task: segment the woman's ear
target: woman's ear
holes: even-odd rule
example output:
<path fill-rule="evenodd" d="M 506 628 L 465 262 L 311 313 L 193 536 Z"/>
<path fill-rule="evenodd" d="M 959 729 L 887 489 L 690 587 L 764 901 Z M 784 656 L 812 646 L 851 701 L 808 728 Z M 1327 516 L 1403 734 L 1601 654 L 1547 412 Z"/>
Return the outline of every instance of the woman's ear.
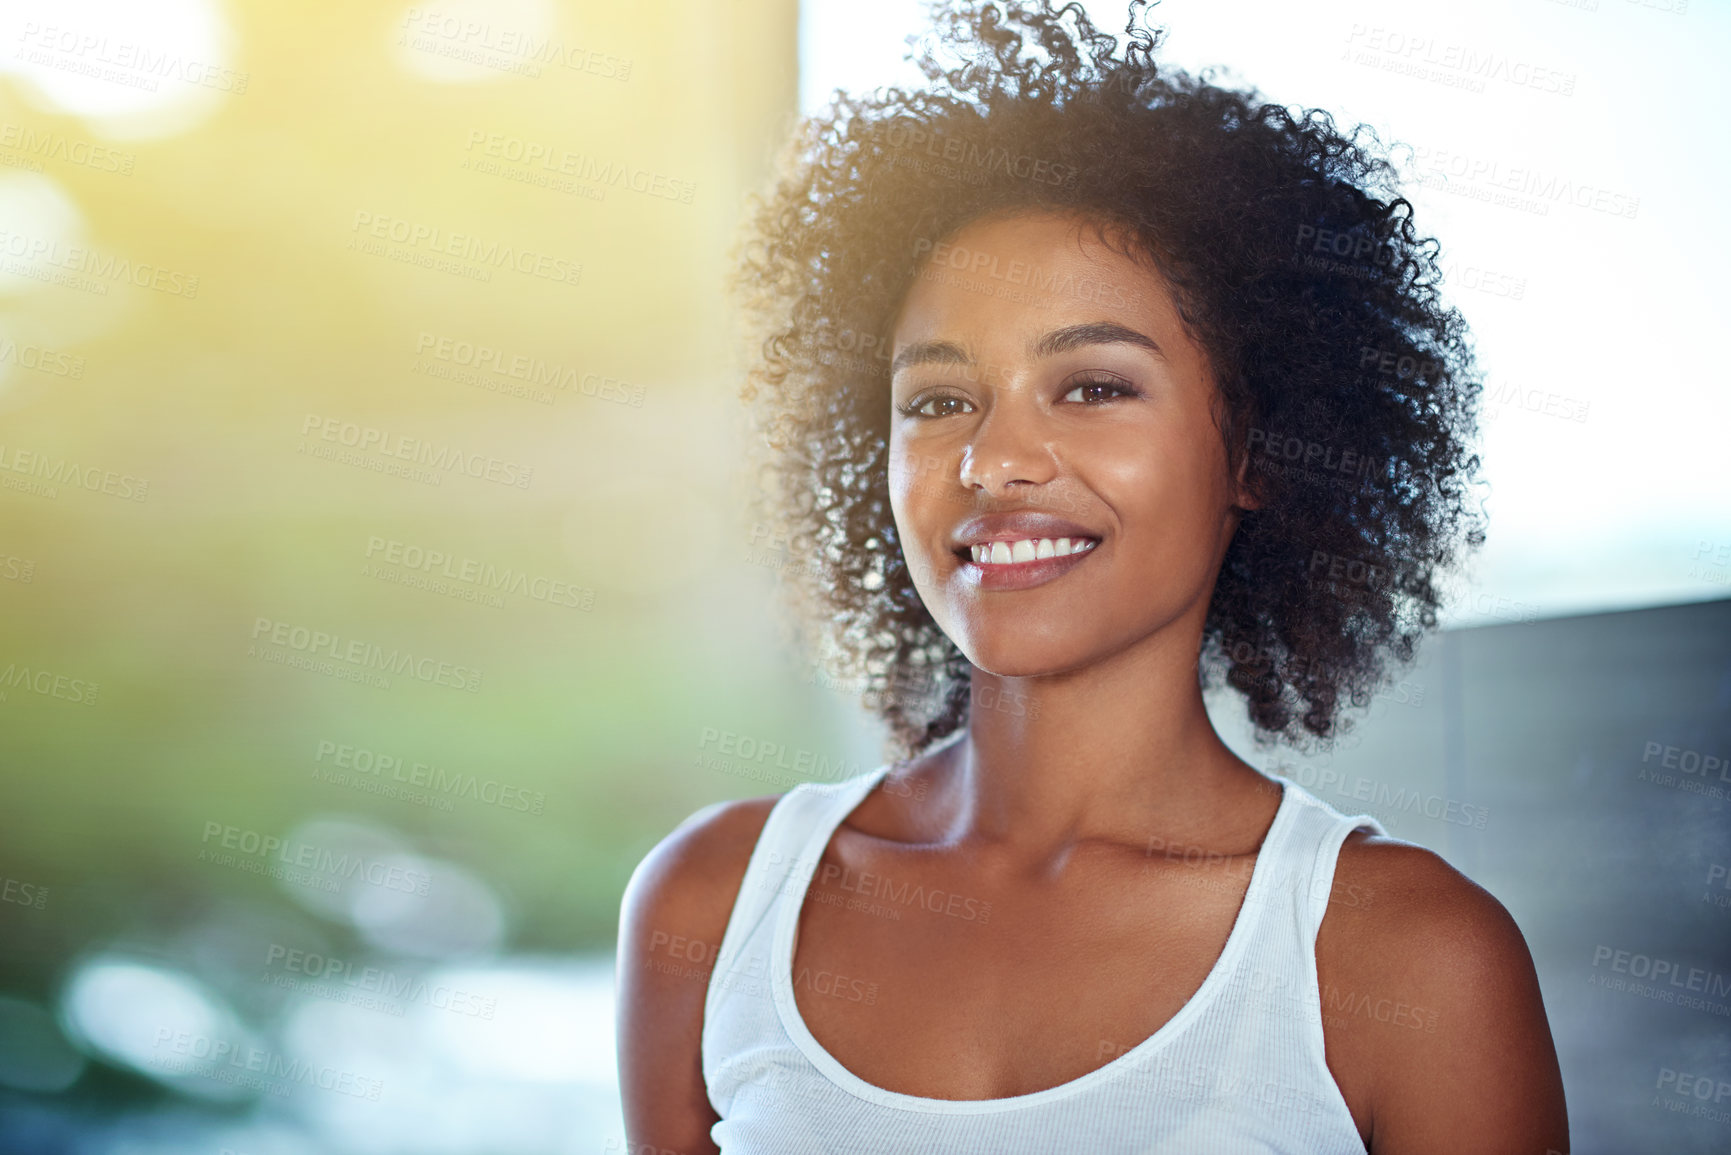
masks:
<path fill-rule="evenodd" d="M 1234 505 L 1245 511 L 1259 509 L 1262 505 L 1262 499 L 1257 491 L 1260 487 L 1257 479 L 1249 479 L 1250 453 L 1246 448 L 1240 461 L 1235 480 Z"/>

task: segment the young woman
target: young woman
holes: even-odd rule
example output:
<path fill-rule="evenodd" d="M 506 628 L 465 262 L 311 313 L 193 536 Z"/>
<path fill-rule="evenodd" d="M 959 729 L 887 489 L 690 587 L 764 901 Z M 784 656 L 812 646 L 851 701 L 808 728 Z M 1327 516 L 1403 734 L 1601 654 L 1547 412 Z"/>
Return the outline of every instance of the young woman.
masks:
<path fill-rule="evenodd" d="M 964 6 L 943 26 L 962 63 L 926 62 L 932 89 L 844 101 L 810 125 L 756 219 L 741 274 L 763 342 L 747 397 L 764 397 L 781 466 L 777 511 L 810 570 L 802 607 L 865 678 L 899 756 L 868 775 L 704 809 L 648 854 L 625 892 L 620 935 L 619 1055 L 631 1151 L 772 1152 L 1565 1152 L 1568 1131 L 1559 1072 L 1528 948 L 1501 905 L 1438 858 L 1245 763 L 1212 730 L 1201 692 L 1220 677 L 1243 694 L 1260 739 L 1327 740 L 1436 620 L 1434 576 L 1484 536 L 1471 501 L 1477 382 L 1462 320 L 1438 298 L 1434 243 L 1416 235 L 1387 163 L 1321 113 L 1302 116 L 1152 65 L 1156 42 L 1133 8 L 1126 52 L 1074 10 Z"/>

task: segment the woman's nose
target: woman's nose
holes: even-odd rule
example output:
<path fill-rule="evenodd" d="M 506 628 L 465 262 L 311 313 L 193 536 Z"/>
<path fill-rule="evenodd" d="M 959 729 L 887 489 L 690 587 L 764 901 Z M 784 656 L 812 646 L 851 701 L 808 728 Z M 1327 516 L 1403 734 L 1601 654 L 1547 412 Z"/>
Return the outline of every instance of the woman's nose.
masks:
<path fill-rule="evenodd" d="M 964 485 L 982 489 L 992 496 L 1001 496 L 1015 483 L 1038 485 L 1050 482 L 1057 474 L 1055 457 L 1049 438 L 1049 431 L 1042 428 L 1040 418 L 1026 398 L 1018 398 L 1009 391 L 998 390 L 989 409 L 964 447 L 960 473 Z"/>

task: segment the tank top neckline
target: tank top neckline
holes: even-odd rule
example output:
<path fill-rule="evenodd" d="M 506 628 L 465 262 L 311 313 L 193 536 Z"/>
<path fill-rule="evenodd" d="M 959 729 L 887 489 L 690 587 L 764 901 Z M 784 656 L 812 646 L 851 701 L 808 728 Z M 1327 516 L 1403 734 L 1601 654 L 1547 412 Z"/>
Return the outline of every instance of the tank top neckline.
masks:
<path fill-rule="evenodd" d="M 782 1026 L 798 1050 L 838 1088 L 866 1101 L 889 1107 L 931 1114 L 983 1114 L 1048 1104 L 1098 1086 L 1134 1069 L 1181 1034 L 1189 1024 L 1202 1015 L 1229 981 L 1269 902 L 1265 900 L 1271 873 L 1279 869 L 1264 864 L 1280 856 L 1298 803 L 1291 783 L 1276 776 L 1282 788 L 1281 800 L 1253 864 L 1251 878 L 1223 948 L 1200 986 L 1166 1022 L 1144 1039 L 1105 1064 L 1064 1083 L 1019 1095 L 998 1098 L 951 1100 L 912 1095 L 883 1088 L 862 1079 L 837 1061 L 810 1031 L 798 1009 L 793 990 L 793 945 L 798 922 L 816 866 L 833 835 L 892 768 L 887 764 L 861 777 L 828 808 L 792 865 L 787 885 L 778 889 L 774 940 L 769 962 L 771 994 Z"/>

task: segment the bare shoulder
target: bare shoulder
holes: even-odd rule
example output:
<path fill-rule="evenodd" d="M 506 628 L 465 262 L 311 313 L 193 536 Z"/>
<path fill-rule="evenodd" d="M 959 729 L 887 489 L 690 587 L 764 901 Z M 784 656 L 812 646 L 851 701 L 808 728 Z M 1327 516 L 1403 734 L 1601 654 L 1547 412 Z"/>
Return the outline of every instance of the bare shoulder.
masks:
<path fill-rule="evenodd" d="M 717 1118 L 708 1100 L 701 1067 L 703 1013 L 710 973 L 759 835 L 779 795 L 716 803 L 693 814 L 652 848 L 636 867 L 622 897 L 617 960 L 617 1050 L 627 1133 L 631 1143 L 695 1154 L 715 1151 L 709 1130 Z"/>
<path fill-rule="evenodd" d="M 1499 901 L 1436 854 L 1411 843 L 1359 831 L 1348 836 L 1337 861 L 1333 894 L 1316 943 L 1318 973 L 1329 1064 L 1373 1151 L 1475 1151 L 1544 1154 L 1567 1151 L 1567 1126 L 1560 1073 L 1531 955 L 1520 929 Z M 1457 1108 L 1463 1100 L 1480 1107 L 1465 1117 Z"/>
<path fill-rule="evenodd" d="M 718 922 L 723 930 L 752 852 L 779 794 L 714 803 L 692 814 L 651 849 L 633 871 L 623 896 L 622 923 L 635 917 L 639 921 L 675 920 L 683 924 Z"/>
<path fill-rule="evenodd" d="M 1402 840 L 1356 831 L 1343 843 L 1335 869 L 1336 894 L 1343 888 L 1364 896 L 1362 902 L 1350 908 L 1355 917 L 1336 919 L 1340 944 L 1365 949 L 1351 952 L 1358 958 L 1371 953 L 1387 962 L 1452 973 L 1467 968 L 1499 971 L 1516 962 L 1531 963 L 1525 941 L 1512 917 L 1498 900 L 1431 850 Z"/>

